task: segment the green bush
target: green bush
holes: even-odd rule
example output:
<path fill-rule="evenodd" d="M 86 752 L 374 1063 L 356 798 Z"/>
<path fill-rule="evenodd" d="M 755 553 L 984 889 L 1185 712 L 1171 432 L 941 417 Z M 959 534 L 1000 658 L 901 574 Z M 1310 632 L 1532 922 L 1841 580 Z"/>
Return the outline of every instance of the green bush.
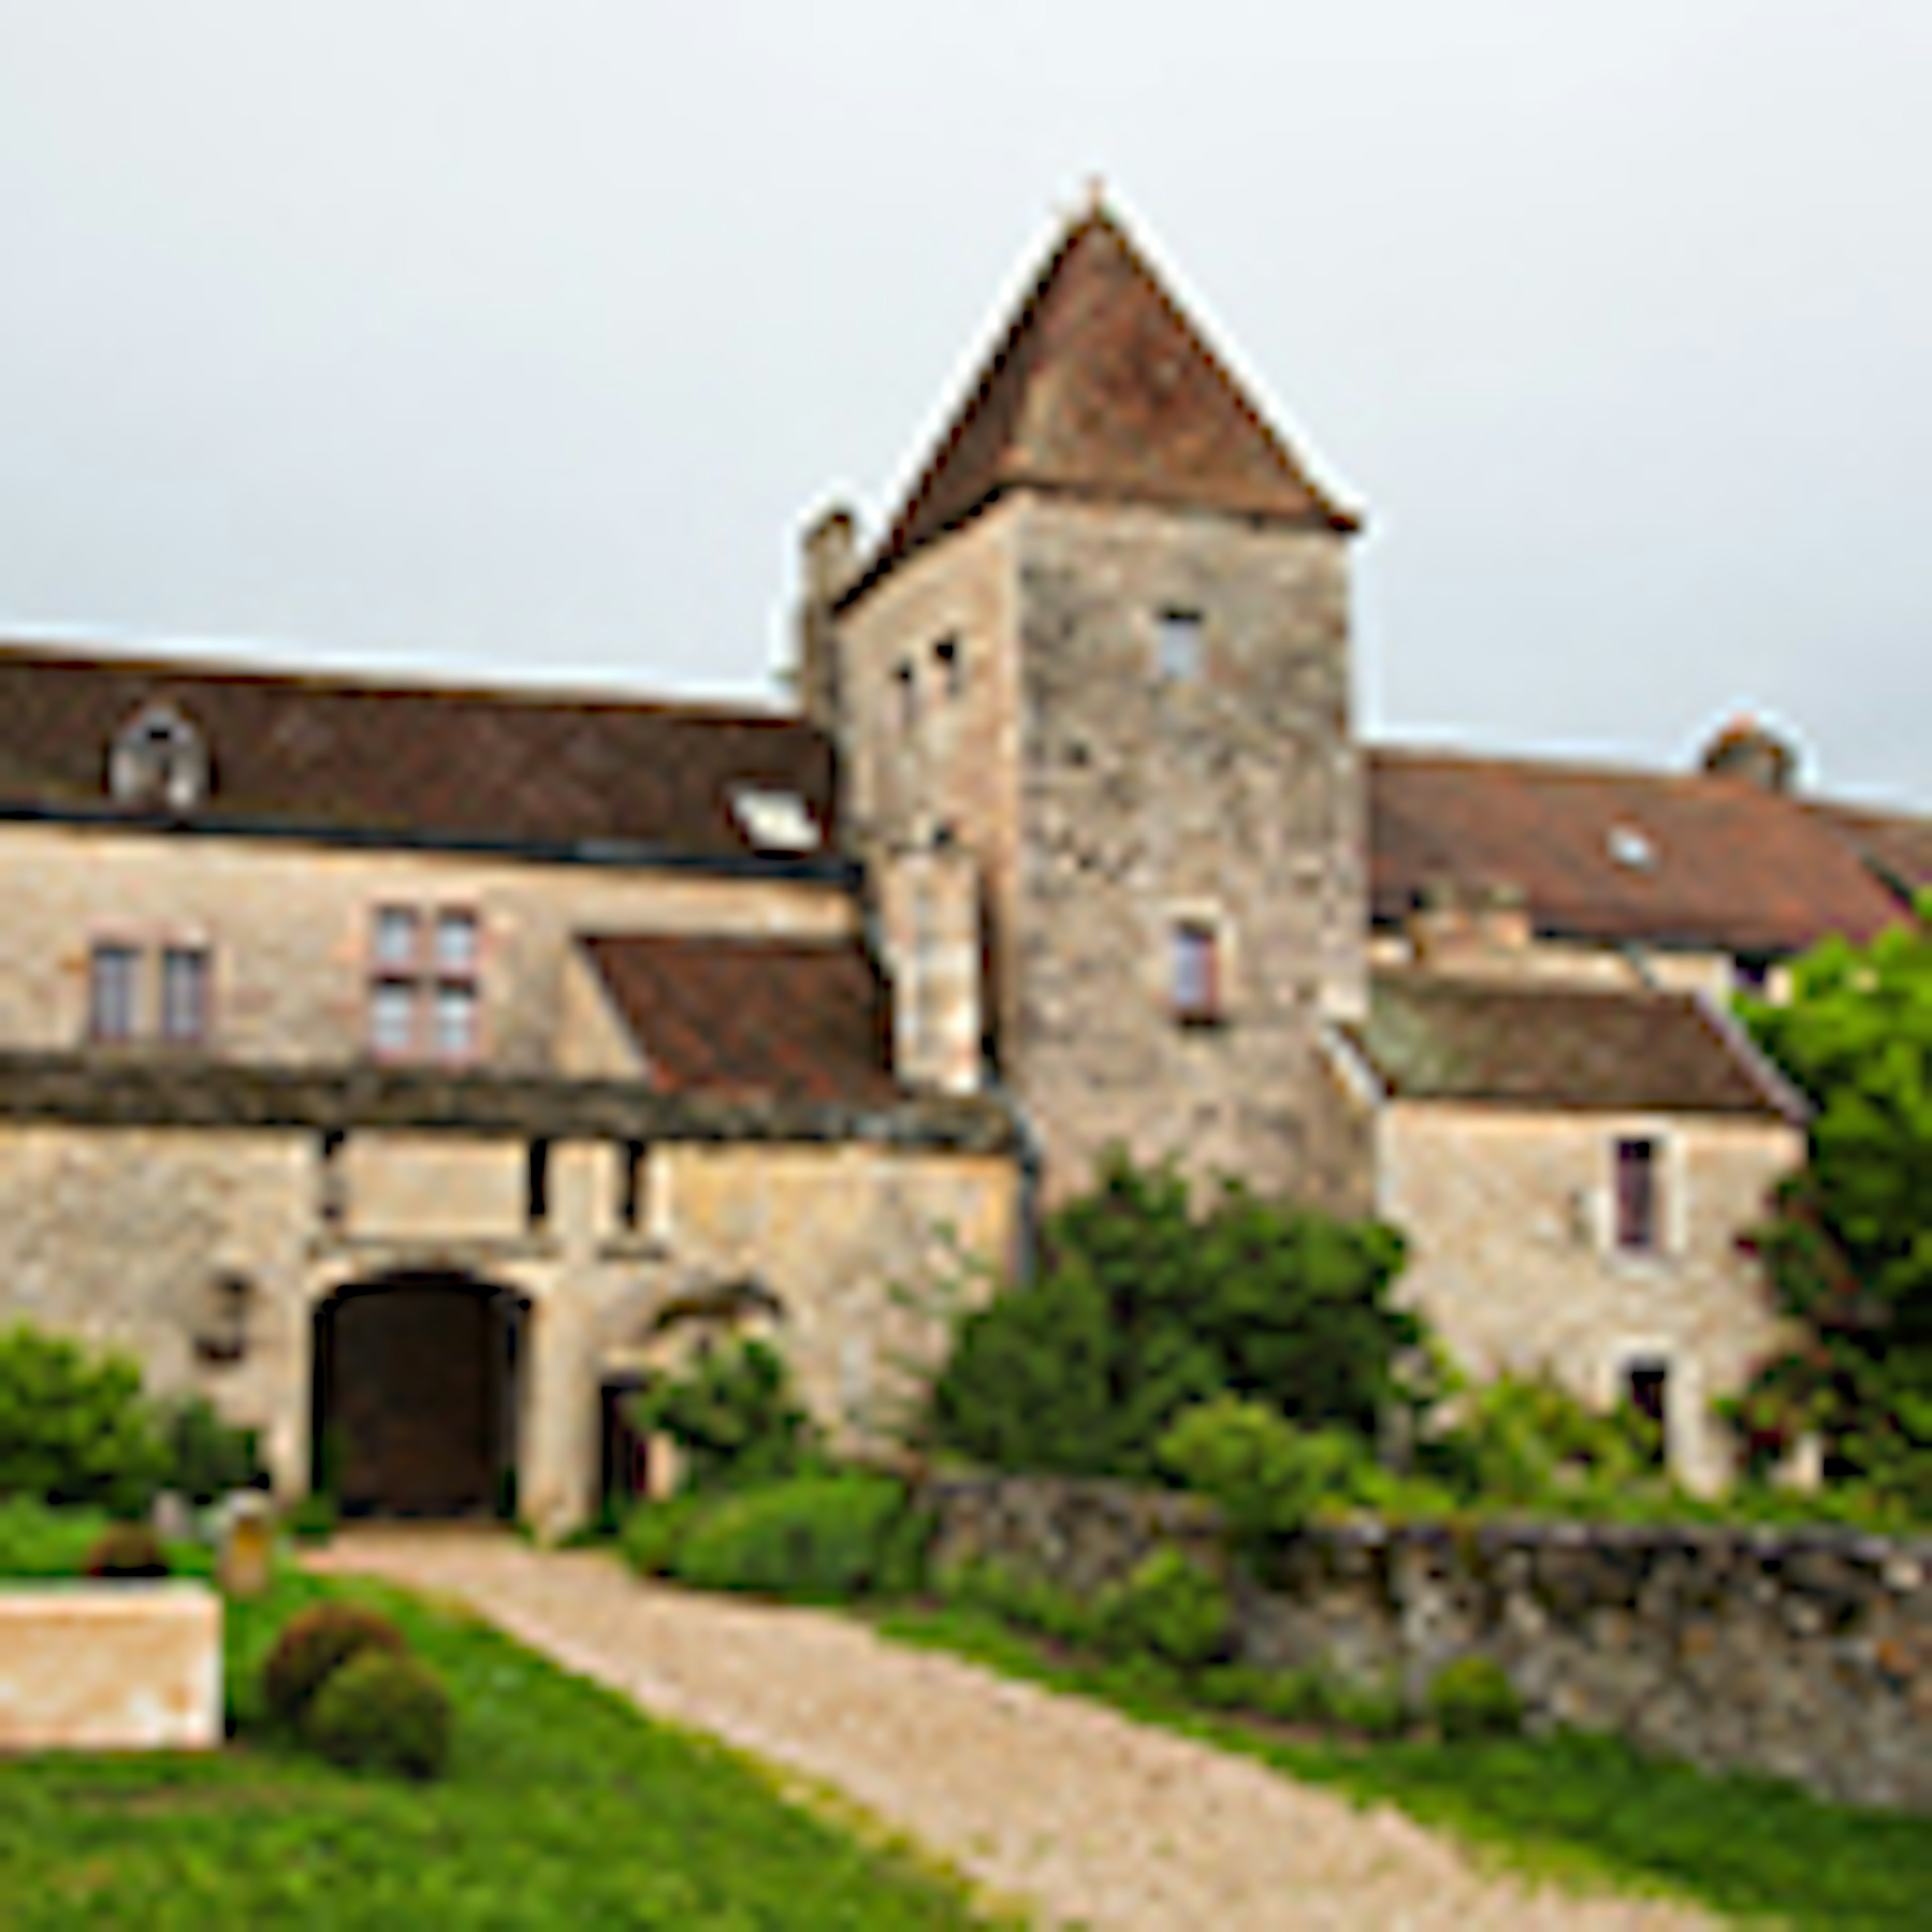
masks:
<path fill-rule="evenodd" d="M 620 1546 L 628 1563 L 641 1576 L 669 1576 L 674 1573 L 679 1549 L 694 1522 L 719 1499 L 699 1491 L 639 1504 L 626 1515 L 620 1532 Z"/>
<path fill-rule="evenodd" d="M 302 1736 L 323 1755 L 344 1767 L 381 1770 L 423 1780 L 437 1776 L 446 1762 L 453 1728 L 451 1700 L 439 1678 L 416 1658 L 365 1647 L 336 1668 L 317 1690 L 302 1723 Z"/>
<path fill-rule="evenodd" d="M 26 1497 L 0 1498 L 0 1577 L 69 1578 L 81 1573 L 87 1553 L 110 1520 L 99 1510 L 56 1507 Z"/>
<path fill-rule="evenodd" d="M 667 1434 L 678 1443 L 685 1458 L 684 1487 L 703 1490 L 769 1483 L 822 1466 L 821 1438 L 795 1393 L 790 1370 L 782 1356 L 766 1342 L 752 1340 L 700 1348 L 681 1374 L 666 1377 L 632 1399 L 628 1413 L 633 1426 L 644 1432 Z"/>
<path fill-rule="evenodd" d="M 988 1558 L 948 1564 L 933 1580 L 943 1600 L 962 1606 L 987 1612 L 1064 1642 L 1085 1648 L 1100 1648 L 1106 1636 L 1106 1622 L 1098 1606 L 1089 1604 L 1045 1580 L 1021 1574 Z"/>
<path fill-rule="evenodd" d="M 196 1504 L 206 1505 L 230 1490 L 257 1486 L 263 1473 L 258 1456 L 256 1432 L 227 1425 L 206 1397 L 196 1396 L 163 1407 L 160 1428 L 168 1461 L 164 1486 L 181 1492 Z"/>
<path fill-rule="evenodd" d="M 1223 1654 L 1233 1626 L 1232 1606 L 1225 1586 L 1199 1563 L 1176 1548 L 1157 1549 L 1142 1560 L 1127 1579 L 1104 1594 L 1099 1606 L 1102 1630 L 1111 1648 L 1144 1652 L 1181 1669 L 1196 1669 Z"/>
<path fill-rule="evenodd" d="M 1455 1660 L 1437 1671 L 1430 1685 L 1424 1700 L 1427 1712 L 1444 1738 L 1454 1740 L 1514 1733 L 1522 1727 L 1522 1702 L 1507 1673 L 1490 1658 L 1470 1654 Z"/>
<path fill-rule="evenodd" d="M 368 1649 L 400 1657 L 407 1648 L 404 1636 L 392 1621 L 380 1612 L 356 1604 L 331 1600 L 314 1605 L 292 1617 L 279 1633 L 263 1664 L 262 1682 L 262 1700 L 269 1712 L 284 1722 L 299 1724 L 310 1703 L 332 1674 L 352 1658 Z"/>
<path fill-rule="evenodd" d="M 285 1512 L 283 1520 L 290 1534 L 301 1542 L 309 1544 L 326 1541 L 338 1528 L 340 1514 L 338 1505 L 332 1496 L 320 1492 L 314 1492 L 296 1501 Z"/>
<path fill-rule="evenodd" d="M 702 1588 L 743 1590 L 776 1595 L 843 1601 L 873 1589 L 892 1556 L 893 1532 L 908 1508 L 903 1485 L 888 1477 L 849 1472 L 810 1476 L 722 1497 L 676 1535 L 670 1571 L 679 1580 Z"/>
<path fill-rule="evenodd" d="M 144 1524 L 123 1522 L 110 1523 L 96 1539 L 88 1552 L 82 1568 L 85 1576 L 103 1579 L 147 1580 L 164 1578 L 172 1574 L 171 1567 L 158 1537 Z"/>
<path fill-rule="evenodd" d="M 115 1354 L 92 1357 L 76 1344 L 21 1324 L 0 1332 L 0 1496 L 22 1496 L 58 1504 L 94 1505 L 130 1518 L 146 1512 L 166 1473 L 167 1457 L 152 1411 L 141 1396 L 140 1369 L 131 1359 Z"/>
<path fill-rule="evenodd" d="M 1105 1164 L 1094 1190 L 1058 1212 L 1044 1234 L 1040 1277 L 956 1317 L 949 1359 L 934 1381 L 920 1433 L 926 1442 L 999 1468 L 1147 1479 L 1156 1473 L 1157 1440 L 1178 1413 L 1228 1390 L 1275 1408 L 1309 1426 L 1372 1432 L 1385 1406 L 1402 1398 L 1398 1365 L 1422 1340 L 1419 1322 L 1394 1305 L 1390 1292 L 1404 1257 L 1400 1237 L 1379 1224 L 1352 1224 L 1264 1200 L 1230 1183 L 1204 1214 L 1192 1210 L 1186 1182 L 1170 1168 L 1147 1172 L 1115 1154 Z"/>

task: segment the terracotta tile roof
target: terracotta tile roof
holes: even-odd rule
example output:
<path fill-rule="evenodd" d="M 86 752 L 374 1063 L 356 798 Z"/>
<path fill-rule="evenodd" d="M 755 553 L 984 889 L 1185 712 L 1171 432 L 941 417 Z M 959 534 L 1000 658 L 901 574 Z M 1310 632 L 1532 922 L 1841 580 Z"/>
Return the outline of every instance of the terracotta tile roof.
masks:
<path fill-rule="evenodd" d="M 1900 901 L 1825 820 L 1798 802 L 1732 777 L 1610 770 L 1528 760 L 1446 756 L 1379 748 L 1367 758 L 1372 906 L 1378 922 L 1400 922 L 1427 887 L 1446 880 L 1469 888 L 1504 884 L 1520 889 L 1538 932 L 1610 941 L 1648 941 L 1770 956 L 1797 952 L 1834 931 L 1863 941 L 1900 916 Z"/>
<path fill-rule="evenodd" d="M 944 434 L 860 583 L 869 584 L 916 547 L 959 524 L 1000 493 L 1020 484 L 1093 496 L 1202 508 L 1348 531 L 1358 521 L 1323 494 L 1171 296 L 1115 220 L 1098 209 L 1073 224 L 1060 242 Z"/>
<path fill-rule="evenodd" d="M 855 943 L 700 937 L 590 935 L 579 940 L 662 1090 L 883 1105 L 900 1096 L 890 1071 L 890 1021 L 887 992 L 865 952 Z"/>
<path fill-rule="evenodd" d="M 1810 801 L 1807 808 L 1834 834 L 1851 844 L 1874 869 L 1903 896 L 1932 889 L 1932 818 Z"/>
<path fill-rule="evenodd" d="M 836 792 L 831 743 L 802 721 L 756 711 L 394 683 L 80 655 L 46 647 L 0 645 L 0 807 L 111 807 L 106 780 L 110 746 L 117 733 L 151 703 L 172 705 L 202 736 L 213 776 L 205 814 L 226 821 L 572 846 L 628 842 L 691 856 L 745 855 L 750 849 L 730 807 L 732 788 L 740 784 L 797 793 L 829 832 Z"/>
<path fill-rule="evenodd" d="M 1692 995 L 1459 979 L 1408 970 L 1373 976 L 1368 1021 L 1343 1030 L 1393 1097 L 1558 1110 L 1658 1112 L 1796 1118 L 1798 1105 L 1729 1023 Z"/>

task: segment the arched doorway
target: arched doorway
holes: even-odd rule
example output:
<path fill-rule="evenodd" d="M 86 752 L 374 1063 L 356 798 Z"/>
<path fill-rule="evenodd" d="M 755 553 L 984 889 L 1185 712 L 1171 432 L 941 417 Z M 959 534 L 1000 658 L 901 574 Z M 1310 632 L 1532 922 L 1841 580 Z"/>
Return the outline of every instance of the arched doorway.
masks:
<path fill-rule="evenodd" d="M 318 1489 L 329 1490 L 346 1515 L 439 1517 L 514 1515 L 520 1378 L 528 1305 L 511 1291 L 462 1275 L 412 1274 L 349 1285 L 320 1304 L 315 1312 L 313 1463 Z"/>

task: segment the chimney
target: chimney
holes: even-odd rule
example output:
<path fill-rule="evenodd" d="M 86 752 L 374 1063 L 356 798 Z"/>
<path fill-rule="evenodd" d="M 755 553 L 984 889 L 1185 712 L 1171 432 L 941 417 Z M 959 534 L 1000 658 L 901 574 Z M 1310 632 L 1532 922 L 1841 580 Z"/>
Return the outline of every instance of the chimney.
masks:
<path fill-rule="evenodd" d="M 838 649 L 832 607 L 859 574 L 859 539 L 854 514 L 842 505 L 834 505 L 808 526 L 801 541 L 801 584 L 797 618 L 797 697 L 807 720 L 836 735 L 839 709 Z"/>
<path fill-rule="evenodd" d="M 1507 970 L 1520 965 L 1534 938 L 1525 896 L 1519 887 L 1502 881 L 1470 888 L 1452 880 L 1442 880 L 1426 888 L 1409 920 L 1409 938 L 1417 964 L 1444 973 Z"/>
<path fill-rule="evenodd" d="M 1712 739 L 1702 753 L 1702 769 L 1711 775 L 1735 777 L 1766 791 L 1784 794 L 1792 790 L 1797 774 L 1798 755 L 1792 745 L 1749 716 L 1742 716 L 1728 724 Z"/>
<path fill-rule="evenodd" d="M 980 1087 L 982 1059 L 980 932 L 978 868 L 970 854 L 962 848 L 931 842 L 885 854 L 878 866 L 878 914 L 884 963 L 892 988 L 895 1072 L 909 1087 L 950 1094 L 973 1094 Z"/>

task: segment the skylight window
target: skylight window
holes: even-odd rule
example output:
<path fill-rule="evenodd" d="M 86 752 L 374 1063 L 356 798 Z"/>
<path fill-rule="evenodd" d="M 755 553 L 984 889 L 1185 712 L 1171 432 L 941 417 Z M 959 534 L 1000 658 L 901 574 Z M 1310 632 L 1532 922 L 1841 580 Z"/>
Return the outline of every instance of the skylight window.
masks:
<path fill-rule="evenodd" d="M 742 786 L 734 791 L 731 802 L 734 816 L 748 842 L 758 850 L 802 854 L 820 850 L 823 842 L 821 831 L 804 800 L 794 792 Z"/>
<path fill-rule="evenodd" d="M 1658 861 L 1658 849 L 1649 836 L 1639 827 L 1625 823 L 1612 826 L 1606 835 L 1606 844 L 1610 856 L 1618 865 L 1632 870 L 1646 871 L 1654 869 Z"/>

